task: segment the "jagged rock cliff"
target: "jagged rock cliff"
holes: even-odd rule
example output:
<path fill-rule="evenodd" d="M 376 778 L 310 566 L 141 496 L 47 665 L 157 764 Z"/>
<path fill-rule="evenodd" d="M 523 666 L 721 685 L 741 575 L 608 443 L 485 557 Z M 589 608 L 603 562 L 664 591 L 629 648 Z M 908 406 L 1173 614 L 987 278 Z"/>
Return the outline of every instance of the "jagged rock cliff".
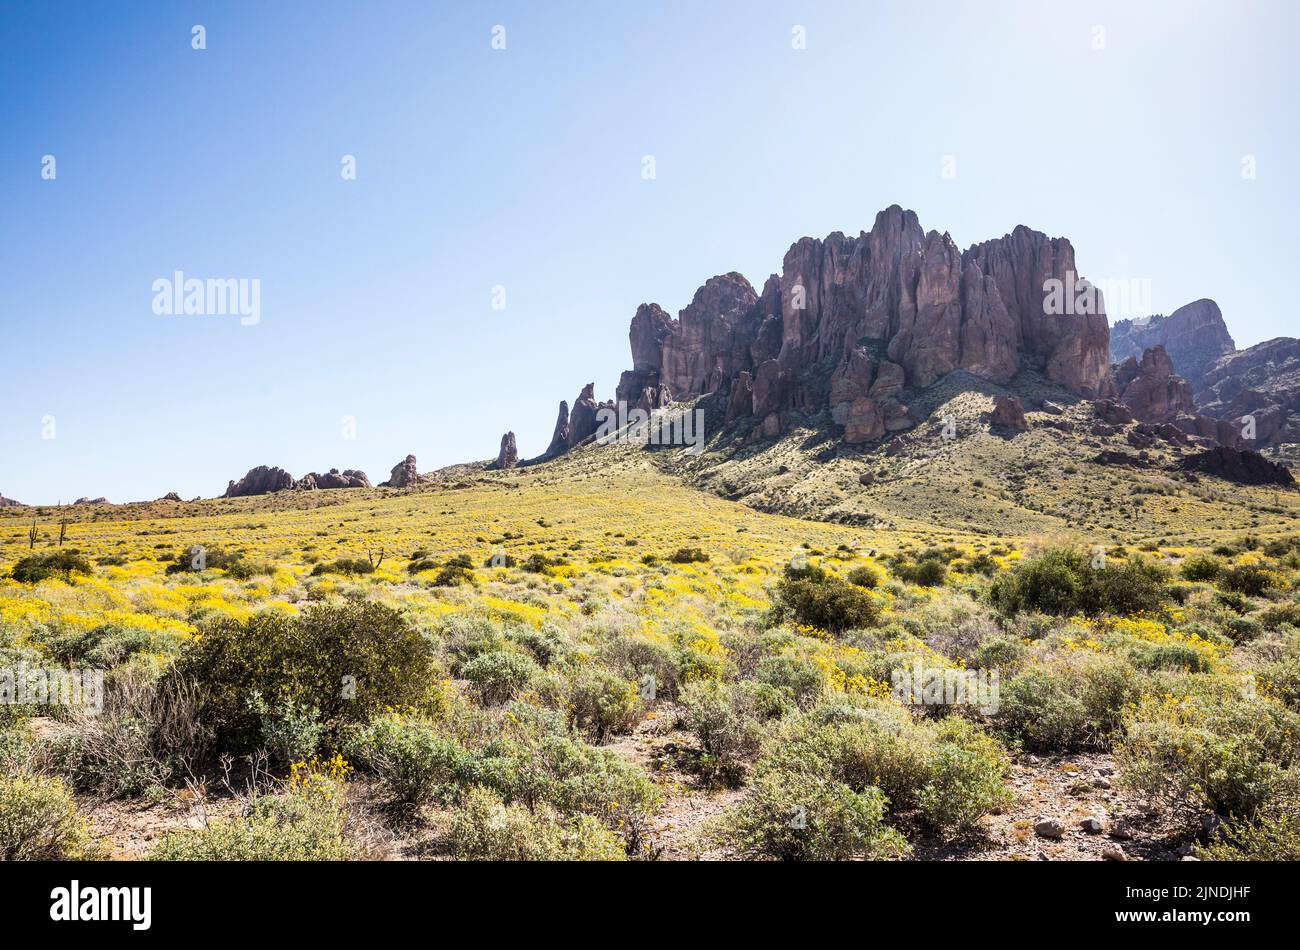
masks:
<path fill-rule="evenodd" d="M 1110 330 L 1110 353 L 1112 362 L 1121 363 L 1130 358 L 1140 359 L 1148 348 L 1162 346 L 1180 375 L 1197 388 L 1203 385 L 1206 372 L 1222 357 L 1235 351 L 1236 347 L 1219 307 L 1215 301 L 1203 298 L 1182 306 L 1167 316 L 1156 315 L 1142 321 L 1126 320 L 1117 321 Z"/>

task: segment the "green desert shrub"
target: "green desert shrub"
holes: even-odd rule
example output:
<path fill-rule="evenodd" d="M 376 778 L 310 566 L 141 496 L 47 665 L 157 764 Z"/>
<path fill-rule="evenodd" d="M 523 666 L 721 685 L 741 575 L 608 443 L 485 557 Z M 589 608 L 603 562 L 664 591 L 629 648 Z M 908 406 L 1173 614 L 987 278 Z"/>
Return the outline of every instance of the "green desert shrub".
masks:
<path fill-rule="evenodd" d="M 138 654 L 171 657 L 179 653 L 184 641 L 173 632 L 138 627 L 118 621 L 98 625 L 88 630 L 57 624 L 49 624 L 31 637 L 53 660 L 70 667 L 108 669 L 120 666 Z"/>
<path fill-rule="evenodd" d="M 994 607 L 1007 616 L 1026 610 L 1059 616 L 1079 613 L 1084 615 L 1153 613 L 1161 609 L 1169 596 L 1166 569 L 1148 561 L 1131 559 L 1118 563 L 1108 561 L 1096 567 L 1093 558 L 1075 549 L 1049 549 L 1038 557 L 1019 563 L 1015 569 L 996 578 L 989 590 L 989 598 Z"/>
<path fill-rule="evenodd" d="M 342 558 L 329 562 L 321 562 L 315 565 L 311 573 L 312 576 L 319 576 L 327 574 L 340 574 L 348 576 L 371 574 L 375 571 L 375 565 L 368 560 L 348 558 Z"/>
<path fill-rule="evenodd" d="M 325 732 L 325 727 L 316 708 L 299 704 L 291 699 L 272 704 L 256 692 L 250 699 L 250 709 L 259 717 L 262 745 L 272 766 L 286 768 L 294 763 L 310 760 L 318 751 Z"/>
<path fill-rule="evenodd" d="M 519 803 L 532 810 L 546 805 L 566 816 L 589 814 L 623 833 L 629 852 L 638 855 L 647 844 L 647 820 L 659 803 L 660 795 L 643 772 L 613 751 L 591 745 L 570 735 L 562 715 L 516 702 L 506 707 L 507 715 L 499 731 L 467 766 L 467 783 L 476 783 L 492 789 L 507 803 Z"/>
<path fill-rule="evenodd" d="M 70 549 L 60 549 L 52 552 L 30 555 L 17 561 L 11 570 L 11 575 L 13 579 L 22 583 L 34 584 L 47 579 L 56 578 L 71 581 L 74 575 L 92 575 L 93 567 L 89 561 L 77 551 Z"/>
<path fill-rule="evenodd" d="M 1231 818 L 1221 824 L 1215 839 L 1195 852 L 1201 860 L 1218 861 L 1300 861 L 1300 800 L 1292 799 L 1270 804 L 1251 820 Z"/>
<path fill-rule="evenodd" d="M 1174 808 L 1208 809 L 1221 815 L 1249 819 L 1274 799 L 1287 782 L 1286 770 L 1300 749 L 1300 716 L 1274 701 L 1246 695 L 1235 682 L 1212 684 L 1185 676 L 1171 681 L 1166 690 L 1145 696 L 1124 718 L 1124 733 L 1116 747 L 1116 760 L 1125 783 L 1152 801 L 1160 801 Z"/>
<path fill-rule="evenodd" d="M 376 774 L 392 800 L 403 805 L 418 805 L 450 799 L 456 793 L 461 775 L 469 760 L 469 754 L 456 739 L 442 734 L 434 724 L 420 718 L 391 713 L 377 718 L 350 736 L 345 748 L 347 757 L 358 766 Z"/>
<path fill-rule="evenodd" d="M 0 775 L 0 860 L 17 861 L 83 860 L 100 856 L 98 847 L 91 834 L 87 822 L 78 814 L 73 796 L 58 778 L 20 774 Z"/>
<path fill-rule="evenodd" d="M 938 557 L 927 557 L 914 562 L 904 560 L 896 562 L 892 565 L 893 573 L 900 581 L 926 587 L 940 587 L 946 582 L 948 569 L 947 563 Z"/>
<path fill-rule="evenodd" d="M 776 689 L 790 701 L 803 708 L 811 707 L 821 698 L 828 686 L 826 673 L 812 658 L 787 653 L 762 658 L 757 665 L 754 678 L 760 683 Z"/>
<path fill-rule="evenodd" d="M 914 811 L 924 823 L 941 832 L 969 828 L 979 817 L 1010 799 L 1004 783 L 1009 767 L 1007 755 L 998 742 L 969 721 L 955 715 L 937 721 L 915 720 L 904 710 L 879 703 L 863 707 L 835 704 L 821 708 L 779 730 L 769 739 L 755 771 L 774 769 L 813 771 L 843 783 L 856 792 L 876 787 L 887 797 L 887 815 Z"/>
<path fill-rule="evenodd" d="M 1070 751 L 1088 747 L 1097 741 L 1097 730 L 1081 697 L 1075 692 L 1076 680 L 1062 669 L 1031 665 L 1000 686 L 999 709 L 996 718 L 998 725 L 1029 748 L 1040 751 Z"/>
<path fill-rule="evenodd" d="M 547 807 L 533 811 L 516 804 L 506 804 L 491 790 L 476 786 L 467 792 L 464 803 L 453 814 L 449 836 L 453 853 L 462 860 L 507 861 L 625 861 L 627 855 L 622 839 L 596 818 L 583 813 L 566 819 Z"/>
<path fill-rule="evenodd" d="M 669 557 L 670 562 L 678 564 L 704 563 L 710 560 L 709 555 L 701 549 L 697 547 L 682 547 L 673 552 Z"/>
<path fill-rule="evenodd" d="M 776 587 L 773 620 L 777 623 L 790 622 L 838 633 L 852 629 L 876 626 L 880 611 L 875 601 L 865 590 L 816 568 L 787 567 Z"/>
<path fill-rule="evenodd" d="M 1187 581 L 1206 581 L 1213 582 L 1219 577 L 1225 567 L 1223 561 L 1213 556 L 1195 556 L 1187 559 L 1180 567 L 1180 572 Z"/>
<path fill-rule="evenodd" d="M 700 770 L 705 779 L 735 785 L 743 779 L 747 766 L 758 754 L 769 724 L 783 715 L 791 708 L 789 699 L 781 690 L 768 684 L 748 681 L 727 684 L 713 679 L 689 684 L 683 691 L 681 701 L 685 711 L 684 724 L 698 739 L 701 747 Z"/>
<path fill-rule="evenodd" d="M 354 600 L 339 605 L 309 605 L 298 618 L 275 612 L 263 612 L 243 621 L 229 619 L 217 622 L 189 644 L 163 678 L 198 684 L 204 690 L 197 717 L 214 731 L 220 749 L 236 753 L 249 751 L 261 742 L 261 716 L 248 704 L 251 697 L 259 694 L 271 708 L 293 703 L 300 708 L 316 708 L 329 736 L 346 723 L 362 723 L 389 707 L 423 707 L 436 675 L 429 645 L 398 611 L 373 602 Z"/>
<path fill-rule="evenodd" d="M 1300 601 L 1293 601 L 1271 606 L 1260 612 L 1257 618 L 1257 622 L 1260 628 L 1272 631 L 1285 626 L 1289 626 L 1300 629 Z"/>
<path fill-rule="evenodd" d="M 1219 586 L 1227 592 L 1251 596 L 1262 596 L 1281 585 L 1280 577 L 1278 573 L 1258 564 L 1241 564 L 1225 569 L 1218 579 Z"/>
<path fill-rule="evenodd" d="M 566 674 L 563 685 L 563 693 L 572 726 L 589 740 L 597 744 L 603 743 L 609 736 L 630 732 L 639 720 L 641 700 L 637 682 L 624 679 L 609 669 L 595 664 L 584 664 Z"/>
<path fill-rule="evenodd" d="M 481 701 L 488 705 L 500 705 L 512 699 L 525 689 L 541 671 L 541 667 L 528 655 L 512 650 L 495 650 L 480 655 L 465 665 L 462 672 Z"/>
<path fill-rule="evenodd" d="M 997 727 L 1033 751 L 1060 752 L 1109 747 L 1119 729 L 1125 709 L 1139 698 L 1149 681 L 1124 657 L 1084 653 L 1048 665 L 1028 665 L 1000 684 L 998 709 L 994 718 Z"/>
<path fill-rule="evenodd" d="M 744 799 L 723 817 L 718 828 L 719 837 L 746 857 L 806 861 L 892 858 L 906 855 L 910 851 L 905 838 L 885 822 L 887 799 L 881 790 L 871 786 L 857 793 L 846 784 L 817 773 L 799 770 L 771 769 L 758 776 Z"/>
<path fill-rule="evenodd" d="M 846 579 L 850 584 L 867 589 L 875 589 L 880 585 L 881 575 L 879 571 L 870 565 L 862 565 L 853 569 L 847 574 Z"/>

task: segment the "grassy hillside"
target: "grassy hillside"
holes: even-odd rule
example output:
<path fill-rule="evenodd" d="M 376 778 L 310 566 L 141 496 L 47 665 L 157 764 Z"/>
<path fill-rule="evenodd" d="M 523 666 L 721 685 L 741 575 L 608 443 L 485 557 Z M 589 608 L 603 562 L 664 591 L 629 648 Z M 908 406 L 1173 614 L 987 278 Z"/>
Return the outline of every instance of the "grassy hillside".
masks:
<path fill-rule="evenodd" d="M 923 425 L 895 451 L 858 451 L 797 430 L 766 449 L 718 443 L 700 458 L 624 445 L 588 449 L 553 463 L 504 472 L 458 468 L 413 491 L 357 490 L 40 511 L 33 548 L 30 510 L 0 512 L 0 649 L 11 667 L 108 669 L 101 712 L 49 705 L 0 707 L 1 809 L 22 814 L 0 849 L 13 856 L 602 858 L 1097 857 L 1170 857 L 1197 847 L 1228 856 L 1296 855 L 1295 752 L 1300 749 L 1297 496 L 1085 461 L 1124 436 L 1093 437 L 1083 405 L 1063 407 L 1074 432 L 1039 424 L 1011 438 L 981 424 L 987 394 L 934 392 L 934 417 L 956 416 L 957 440 Z M 995 701 L 914 703 L 896 689 L 899 671 L 922 670 L 941 683 L 978 673 Z M 57 545 L 60 512 L 69 513 L 66 543 Z"/>

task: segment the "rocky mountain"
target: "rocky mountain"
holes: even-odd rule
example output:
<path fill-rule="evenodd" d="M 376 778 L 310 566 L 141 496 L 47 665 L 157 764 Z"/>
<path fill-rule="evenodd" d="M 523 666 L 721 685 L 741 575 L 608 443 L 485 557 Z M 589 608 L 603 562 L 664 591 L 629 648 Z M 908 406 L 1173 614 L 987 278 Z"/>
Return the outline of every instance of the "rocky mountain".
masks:
<path fill-rule="evenodd" d="M 5 507 L 22 506 L 22 503 L 13 499 L 7 498 L 0 494 L 0 507 Z"/>
<path fill-rule="evenodd" d="M 915 214 L 894 205 L 878 214 L 871 230 L 850 238 L 837 231 L 824 239 L 803 238 L 788 249 L 780 273 L 771 275 L 758 293 L 744 276 L 733 272 L 709 278 L 675 319 L 654 302 L 640 305 L 629 330 L 633 367 L 621 375 L 615 398 L 628 407 L 648 410 L 711 393 L 725 399 L 725 422 L 747 428 L 751 439 L 774 437 L 786 429 L 793 416 L 828 411 L 848 442 L 866 442 L 915 425 L 905 396 L 959 369 L 1002 385 L 1023 369 L 1031 370 L 1080 397 L 1111 395 L 1108 327 L 1100 294 L 1078 278 L 1071 243 L 1021 226 L 1002 237 L 960 250 L 948 234 L 923 230 Z M 599 406 L 589 384 L 568 416 L 564 444 L 573 448 L 594 432 L 593 413 Z M 563 404 L 548 456 L 557 452 L 565 419 Z"/>
<path fill-rule="evenodd" d="M 1203 385 L 1205 374 L 1221 357 L 1235 352 L 1236 348 L 1217 303 L 1203 298 L 1182 306 L 1169 315 L 1156 315 L 1144 320 L 1119 320 L 1110 329 L 1110 358 L 1113 363 L 1121 363 L 1131 358 L 1140 360 L 1146 350 L 1159 346 L 1166 352 L 1179 374 L 1197 388 Z"/>
<path fill-rule="evenodd" d="M 1203 412 L 1238 423 L 1247 415 L 1252 419 L 1258 444 L 1300 441 L 1300 339 L 1279 337 L 1222 357 L 1207 369 L 1196 392 L 1197 402 Z"/>
<path fill-rule="evenodd" d="M 1122 366 L 1142 358 L 1147 351 L 1161 346 L 1178 374 L 1190 384 L 1196 415 L 1202 418 L 1195 430 L 1230 445 L 1245 441 L 1261 446 L 1300 440 L 1300 339 L 1278 338 L 1238 351 L 1215 301 L 1201 298 L 1178 309 L 1168 316 L 1158 315 L 1142 321 L 1120 320 L 1111 329 L 1111 358 Z M 1168 394 L 1182 404 L 1186 395 L 1179 386 L 1179 392 Z M 1141 385 L 1133 398 L 1140 401 L 1148 395 Z M 1217 420 L 1217 428 L 1204 420 Z"/>

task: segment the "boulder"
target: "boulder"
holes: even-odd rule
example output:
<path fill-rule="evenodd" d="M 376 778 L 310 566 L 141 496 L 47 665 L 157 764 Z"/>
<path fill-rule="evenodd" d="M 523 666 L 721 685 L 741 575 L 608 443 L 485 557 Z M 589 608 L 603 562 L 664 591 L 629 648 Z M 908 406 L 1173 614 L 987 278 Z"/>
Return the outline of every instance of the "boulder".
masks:
<path fill-rule="evenodd" d="M 419 482 L 420 478 L 417 467 L 417 461 L 415 455 L 409 455 L 391 469 L 389 481 L 382 483 L 383 487 L 400 488 L 406 488 L 414 486 Z"/>
<path fill-rule="evenodd" d="M 993 427 L 1021 431 L 1026 431 L 1028 426 L 1022 401 L 1018 398 L 1000 394 L 995 396 L 993 409 L 989 416 L 989 422 Z"/>

